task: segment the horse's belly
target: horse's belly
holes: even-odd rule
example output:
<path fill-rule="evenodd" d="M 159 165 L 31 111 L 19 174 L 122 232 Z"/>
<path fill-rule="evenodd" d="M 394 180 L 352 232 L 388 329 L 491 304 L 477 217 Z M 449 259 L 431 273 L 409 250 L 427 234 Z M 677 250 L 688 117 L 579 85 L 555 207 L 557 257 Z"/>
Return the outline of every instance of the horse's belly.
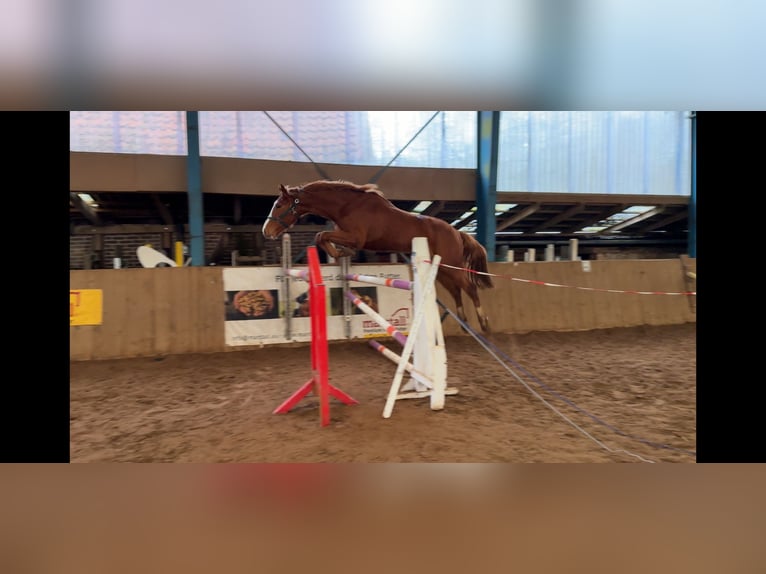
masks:
<path fill-rule="evenodd" d="M 443 259 L 457 253 L 458 257 L 462 257 L 462 243 L 458 234 L 447 223 L 425 216 L 409 216 L 404 218 L 381 218 L 372 229 L 368 229 L 367 240 L 363 248 L 375 251 L 382 251 L 410 253 L 412 249 L 412 240 L 416 237 L 427 237 L 430 250 L 441 249 L 441 255 Z"/>
<path fill-rule="evenodd" d="M 397 237 L 390 236 L 392 237 L 387 237 L 369 240 L 365 243 L 364 248 L 373 251 L 379 251 L 402 252 L 409 253 L 412 249 L 412 238 L 399 236 Z"/>

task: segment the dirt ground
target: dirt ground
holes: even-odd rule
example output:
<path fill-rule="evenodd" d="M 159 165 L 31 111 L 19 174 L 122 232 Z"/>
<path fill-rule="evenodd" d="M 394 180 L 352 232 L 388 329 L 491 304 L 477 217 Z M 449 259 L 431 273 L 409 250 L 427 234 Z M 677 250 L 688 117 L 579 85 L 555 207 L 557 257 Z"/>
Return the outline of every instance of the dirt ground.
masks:
<path fill-rule="evenodd" d="M 396 366 L 362 341 L 330 343 L 330 382 L 359 401 L 356 405 L 331 404 L 332 425 L 320 427 L 317 397 L 309 395 L 288 414 L 272 414 L 274 409 L 311 377 L 309 346 L 284 346 L 245 351 L 70 363 L 71 462 L 643 462 L 696 462 L 696 324 L 569 332 L 538 332 L 520 335 L 496 334 L 488 340 L 499 361 L 470 335 L 447 337 L 448 384 L 459 389 L 459 394 L 447 397 L 443 411 L 431 411 L 428 398 L 397 401 L 391 419 L 381 417 Z M 394 341 L 381 341 L 398 354 L 402 349 Z M 519 379 L 540 395 L 535 396 Z"/>

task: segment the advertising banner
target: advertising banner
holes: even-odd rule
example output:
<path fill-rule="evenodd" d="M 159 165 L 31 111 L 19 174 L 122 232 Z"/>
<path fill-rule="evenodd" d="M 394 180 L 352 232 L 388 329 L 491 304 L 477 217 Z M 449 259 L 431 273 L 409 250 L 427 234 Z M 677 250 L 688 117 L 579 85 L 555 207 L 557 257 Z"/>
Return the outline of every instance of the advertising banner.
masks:
<path fill-rule="evenodd" d="M 223 269 L 225 328 L 225 345 L 230 346 L 257 345 L 311 340 L 308 294 L 308 282 L 285 276 L 281 269 L 274 267 L 233 267 Z M 412 320 L 411 291 L 350 281 L 347 289 L 405 334 Z M 322 265 L 323 280 L 326 289 L 328 341 L 346 339 L 343 282 L 340 266 Z M 349 302 L 350 310 L 350 338 L 364 338 L 388 336 L 386 330 Z M 410 280 L 408 265 L 353 265 L 353 273 L 384 278 Z M 304 270 L 306 266 L 296 266 L 295 269 Z M 288 316 L 290 332 L 287 336 Z"/>

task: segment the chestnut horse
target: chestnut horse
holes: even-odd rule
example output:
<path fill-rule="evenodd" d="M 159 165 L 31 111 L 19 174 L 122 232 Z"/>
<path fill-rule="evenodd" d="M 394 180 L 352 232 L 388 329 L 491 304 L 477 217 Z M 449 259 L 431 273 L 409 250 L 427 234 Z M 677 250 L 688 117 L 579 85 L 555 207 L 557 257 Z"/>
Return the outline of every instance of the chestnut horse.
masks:
<path fill-rule="evenodd" d="M 459 231 L 442 219 L 406 212 L 394 206 L 374 184 L 358 185 L 343 181 L 318 180 L 301 186 L 280 186 L 280 195 L 275 201 L 263 227 L 263 234 L 268 239 L 276 239 L 296 224 L 300 217 L 311 214 L 330 220 L 335 224 L 334 230 L 318 232 L 314 242 L 333 258 L 353 255 L 355 250 L 364 249 L 383 252 L 411 252 L 413 237 L 426 237 L 432 254 L 440 254 L 442 264 L 460 268 L 440 267 L 436 278 L 454 299 L 458 317 L 466 322 L 460 290 L 467 292 L 474 305 L 479 323 L 483 331 L 489 332 L 489 321 L 481 306 L 477 289 L 494 287 L 490 276 L 467 271 L 463 269 L 487 273 L 487 254 L 485 248 L 469 234 Z"/>

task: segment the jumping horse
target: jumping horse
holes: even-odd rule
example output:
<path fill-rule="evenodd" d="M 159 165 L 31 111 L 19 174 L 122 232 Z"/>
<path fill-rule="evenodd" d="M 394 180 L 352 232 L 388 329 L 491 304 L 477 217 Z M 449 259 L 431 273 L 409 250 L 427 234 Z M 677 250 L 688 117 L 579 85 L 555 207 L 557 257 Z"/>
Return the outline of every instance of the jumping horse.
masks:
<path fill-rule="evenodd" d="M 486 249 L 472 236 L 456 229 L 443 220 L 425 215 L 409 213 L 394 206 L 374 184 L 359 185 L 344 181 L 319 180 L 300 186 L 280 186 L 280 192 L 271 209 L 262 230 L 267 239 L 276 239 L 295 225 L 302 216 L 312 214 L 334 222 L 334 230 L 316 233 L 315 243 L 333 258 L 353 255 L 356 250 L 363 249 L 382 252 L 410 252 L 413 237 L 427 237 L 431 254 L 438 254 L 442 257 L 437 280 L 450 294 L 455 301 L 457 316 L 466 322 L 460 291 L 465 291 L 473 302 L 479 323 L 484 332 L 490 332 L 489 321 L 481 306 L 477 289 L 494 287 L 488 272 Z"/>

